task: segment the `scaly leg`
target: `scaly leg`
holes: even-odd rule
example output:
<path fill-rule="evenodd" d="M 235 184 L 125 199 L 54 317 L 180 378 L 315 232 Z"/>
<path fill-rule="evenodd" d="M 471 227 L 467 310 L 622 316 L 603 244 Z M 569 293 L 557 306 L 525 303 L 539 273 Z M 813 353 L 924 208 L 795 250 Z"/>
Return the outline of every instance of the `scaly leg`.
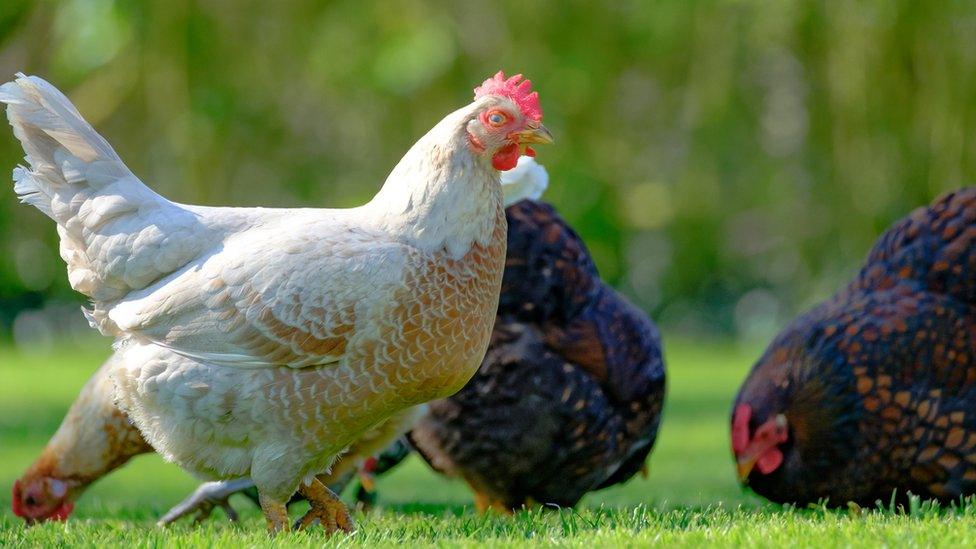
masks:
<path fill-rule="evenodd" d="M 311 507 L 307 513 L 294 524 L 295 529 L 304 529 L 317 523 L 322 525 L 328 533 L 334 533 L 339 531 L 350 532 L 354 531 L 354 523 L 346 507 L 332 491 L 317 479 L 313 479 L 309 485 L 301 484 L 298 491 L 308 500 Z"/>
<path fill-rule="evenodd" d="M 282 531 L 287 532 L 290 528 L 287 511 L 287 507 L 285 502 L 278 501 L 266 496 L 262 493 L 259 493 L 259 501 L 267 522 L 268 530 L 270 534 L 275 534 Z"/>
<path fill-rule="evenodd" d="M 491 510 L 497 511 L 502 514 L 510 515 L 513 514 L 513 510 L 506 505 L 500 500 L 494 498 L 485 492 L 472 488 L 474 492 L 475 506 L 479 514 L 484 514 Z"/>
<path fill-rule="evenodd" d="M 248 478 L 227 481 L 217 481 L 204 483 L 199 486 L 196 491 L 182 502 L 175 506 L 160 519 L 157 524 L 161 526 L 165 526 L 185 516 L 195 514 L 194 522 L 198 523 L 207 518 L 215 507 L 222 507 L 230 520 L 235 521 L 239 518 L 228 501 L 230 496 L 242 490 L 253 487 L 253 482 Z"/>

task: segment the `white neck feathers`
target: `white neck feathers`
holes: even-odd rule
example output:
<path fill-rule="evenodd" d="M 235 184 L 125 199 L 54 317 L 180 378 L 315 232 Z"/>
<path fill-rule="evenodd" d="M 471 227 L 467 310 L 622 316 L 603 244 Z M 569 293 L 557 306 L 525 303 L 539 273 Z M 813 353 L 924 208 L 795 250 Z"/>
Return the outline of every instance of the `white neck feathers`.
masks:
<path fill-rule="evenodd" d="M 428 252 L 444 250 L 454 259 L 462 258 L 475 242 L 485 246 L 490 240 L 502 198 L 498 172 L 492 168 L 489 161 L 473 154 L 468 143 L 466 125 L 478 107 L 476 103 L 449 114 L 413 146 L 392 171 L 381 189 L 367 206 L 376 216 L 377 222 L 386 230 Z"/>

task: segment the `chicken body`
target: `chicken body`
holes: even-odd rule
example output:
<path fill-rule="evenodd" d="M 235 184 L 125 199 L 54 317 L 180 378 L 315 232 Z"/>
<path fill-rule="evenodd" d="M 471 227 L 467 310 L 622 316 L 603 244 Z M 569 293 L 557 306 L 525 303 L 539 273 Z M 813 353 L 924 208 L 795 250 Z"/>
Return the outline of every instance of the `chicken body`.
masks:
<path fill-rule="evenodd" d="M 795 320 L 774 340 L 742 386 L 733 411 L 733 450 L 739 463 L 740 477 L 756 492 L 774 501 L 804 504 L 827 499 L 831 505 L 888 503 L 894 490 L 902 501 L 908 493 L 947 502 L 976 492 L 976 302 L 976 188 L 968 188 L 945 195 L 897 223 L 877 241 L 855 281 L 831 298 Z"/>
<path fill-rule="evenodd" d="M 12 503 L 14 512 L 29 522 L 45 520 L 64 520 L 74 507 L 74 503 L 89 485 L 126 463 L 131 457 L 154 450 L 115 402 L 115 386 L 110 374 L 118 368 L 128 368 L 120 363 L 125 356 L 118 351 L 104 363 L 86 384 L 66 415 L 60 427 L 36 460 L 14 485 Z M 338 493 L 356 471 L 368 476 L 370 460 L 411 429 L 426 412 L 426 405 L 421 405 L 398 414 L 368 431 L 346 450 L 328 473 L 317 478 Z M 224 483 L 208 483 L 160 520 L 165 524 L 190 514 L 196 514 L 198 518 L 207 515 L 219 504 L 228 512 L 232 513 L 226 502 L 228 496 L 244 487 L 254 487 L 250 482 L 233 481 Z M 521 157 L 515 169 L 500 174 L 506 205 L 527 198 L 537 198 L 547 185 L 548 177 L 544 169 L 528 157 Z M 405 455 L 402 449 L 394 458 L 398 463 Z M 388 468 L 381 459 L 378 472 Z M 361 489 L 359 496 L 373 497 Z M 133 359 L 140 359 L 137 352 L 129 355 Z"/>
<path fill-rule="evenodd" d="M 409 434 L 410 440 L 434 469 L 463 479 L 474 489 L 477 507 L 511 511 L 534 502 L 564 506 L 574 506 L 587 492 L 625 481 L 642 469 L 657 435 L 665 389 L 665 374 L 659 334 L 648 318 L 601 281 L 583 242 L 549 204 L 526 199 L 507 208 L 508 253 L 500 303 L 488 353 L 474 377 L 456 395 L 430 403 L 428 411 Z"/>
<path fill-rule="evenodd" d="M 22 76 L 0 88 L 14 132 L 23 145 L 31 168 L 15 169 L 15 189 L 20 197 L 56 221 L 72 287 L 93 299 L 88 320 L 105 334 L 116 337 L 121 366 L 112 371 L 119 403 L 157 452 L 203 478 L 251 477 L 258 489 L 270 530 L 288 529 L 285 503 L 297 488 L 313 502 L 305 524 L 320 520 L 330 530 L 352 527 L 336 497 L 312 477 L 328 469 L 338 452 L 394 413 L 458 390 L 476 370 L 488 344 L 505 258 L 506 231 L 497 166 L 505 166 L 518 142 L 548 142 L 548 132 L 524 111 L 525 96 L 486 94 L 442 120 L 405 155 L 371 203 L 350 210 L 217 208 L 177 205 L 155 194 L 131 174 L 105 140 L 93 131 L 64 96 L 42 79 Z"/>
<path fill-rule="evenodd" d="M 456 391 L 469 377 L 488 343 L 484 336 L 490 325 L 482 313 L 495 307 L 498 276 L 491 272 L 495 254 L 504 254 L 504 224 L 496 224 L 495 244 L 469 257 L 424 265 L 417 257 L 417 270 L 408 274 L 411 294 L 382 304 L 369 329 L 387 336 L 382 339 L 370 337 L 348 342 L 341 364 L 302 368 L 235 368 L 186 357 L 159 345 L 129 341 L 119 351 L 124 366 L 114 372 L 120 403 L 160 453 L 206 479 L 250 476 L 262 493 L 279 501 L 287 501 L 295 490 L 295 480 L 326 471 L 338 453 L 379 421 L 396 412 Z M 460 284 L 455 274 L 462 267 L 478 283 Z M 318 345 L 331 343 L 308 339 Z M 358 299 L 368 301 L 365 291 Z"/>

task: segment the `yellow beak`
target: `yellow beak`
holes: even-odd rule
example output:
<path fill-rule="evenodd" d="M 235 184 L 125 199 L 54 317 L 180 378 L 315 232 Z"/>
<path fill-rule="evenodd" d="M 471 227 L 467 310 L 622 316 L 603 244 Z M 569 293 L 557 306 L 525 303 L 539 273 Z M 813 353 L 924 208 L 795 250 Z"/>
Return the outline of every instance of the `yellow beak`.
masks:
<path fill-rule="evenodd" d="M 552 144 L 554 140 L 552 135 L 546 127 L 540 123 L 535 123 L 531 122 L 527 124 L 525 129 L 517 133 L 520 144 Z"/>
<path fill-rule="evenodd" d="M 758 459 L 754 456 L 747 456 L 737 460 L 737 469 L 739 482 L 743 484 L 747 482 L 749 475 L 755 466 Z"/>
<path fill-rule="evenodd" d="M 375 492 L 375 482 L 373 473 L 364 472 L 360 472 L 360 483 L 362 487 L 366 492 L 371 493 Z"/>

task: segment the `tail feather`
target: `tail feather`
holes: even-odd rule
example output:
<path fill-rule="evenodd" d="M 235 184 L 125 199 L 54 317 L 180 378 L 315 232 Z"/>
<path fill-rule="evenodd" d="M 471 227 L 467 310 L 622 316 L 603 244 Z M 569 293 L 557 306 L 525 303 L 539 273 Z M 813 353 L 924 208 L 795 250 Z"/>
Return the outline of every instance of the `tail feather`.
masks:
<path fill-rule="evenodd" d="M 63 147 L 76 157 L 89 162 L 97 159 L 120 160 L 112 148 L 83 118 L 66 96 L 53 86 L 41 78 L 17 73 L 17 80 L 0 85 L 0 101 L 9 104 L 8 117 L 16 135 L 25 145 L 29 162 L 51 158 L 53 151 Z"/>
<path fill-rule="evenodd" d="M 522 155 L 518 160 L 517 165 L 514 169 L 500 173 L 505 207 L 509 206 L 524 199 L 538 200 L 548 186 L 548 174 L 544 167 L 539 164 L 531 157 Z"/>
<path fill-rule="evenodd" d="M 8 105 L 7 114 L 14 133 L 23 146 L 29 168 L 21 165 L 13 171 L 14 188 L 21 201 L 33 205 L 63 225 L 73 213 L 72 208 L 58 208 L 56 202 L 77 203 L 76 194 L 89 194 L 120 178 L 134 178 L 111 147 L 82 117 L 66 97 L 58 90 L 42 79 L 18 74 L 17 80 L 0 85 L 0 101 Z M 135 180 L 137 186 L 143 185 Z"/>
<path fill-rule="evenodd" d="M 7 103 L 7 117 L 26 154 L 27 166 L 19 166 L 13 171 L 14 189 L 21 201 L 35 207 L 58 223 L 62 256 L 67 263 L 71 286 L 96 301 L 95 317 L 101 316 L 97 302 L 117 300 L 133 290 L 141 289 L 185 264 L 199 252 L 199 223 L 190 212 L 156 194 L 135 177 L 104 138 L 91 127 L 62 93 L 41 78 L 19 74 L 17 80 L 0 85 L 0 103 Z"/>
<path fill-rule="evenodd" d="M 44 187 L 34 180 L 29 170 L 22 166 L 18 166 L 13 170 L 14 190 L 21 202 L 34 206 L 48 216 L 53 218 L 54 216 L 51 206 L 53 195 L 46 191 Z"/>

